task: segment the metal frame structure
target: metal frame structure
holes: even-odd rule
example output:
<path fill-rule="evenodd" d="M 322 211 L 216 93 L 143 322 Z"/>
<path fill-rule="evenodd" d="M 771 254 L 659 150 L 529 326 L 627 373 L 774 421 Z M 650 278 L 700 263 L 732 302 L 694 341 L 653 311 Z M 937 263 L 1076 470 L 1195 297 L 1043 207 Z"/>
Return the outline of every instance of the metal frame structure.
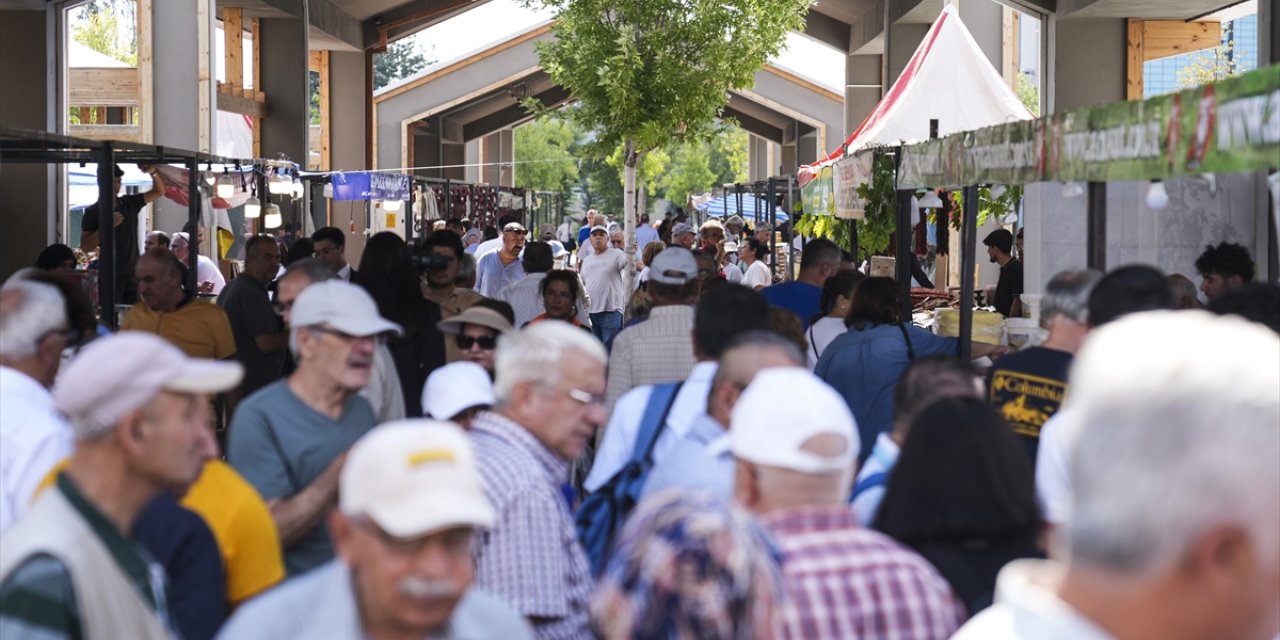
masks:
<path fill-rule="evenodd" d="M 255 165 L 253 161 L 230 158 L 169 147 L 117 141 L 99 141 L 29 130 L 0 128 L 0 163 L 51 164 L 96 163 L 98 171 L 99 204 L 107 202 L 112 206 L 98 206 L 99 230 L 112 229 L 115 208 L 114 167 L 117 162 L 156 164 L 182 164 L 188 171 L 188 221 L 196 225 L 200 217 L 201 203 L 198 180 L 200 163 Z M 99 241 L 99 311 L 101 320 L 113 329 L 117 328 L 115 306 L 116 262 L 114 233 Z M 197 291 L 197 251 L 190 251 L 188 258 L 187 286 L 190 291 Z"/>

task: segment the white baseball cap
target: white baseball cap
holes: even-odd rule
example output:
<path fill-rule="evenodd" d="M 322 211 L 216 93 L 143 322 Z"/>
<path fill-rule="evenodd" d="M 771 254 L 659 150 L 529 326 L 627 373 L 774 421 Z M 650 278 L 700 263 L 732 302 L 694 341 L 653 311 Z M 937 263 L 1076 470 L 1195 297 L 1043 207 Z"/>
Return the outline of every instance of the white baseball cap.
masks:
<path fill-rule="evenodd" d="M 413 538 L 454 526 L 492 527 L 495 521 L 495 513 L 484 493 L 469 440 L 461 428 L 450 423 L 421 419 L 395 421 L 376 427 L 356 442 L 348 455 L 340 476 L 339 510 L 347 516 L 367 516 L 390 535 L 400 538 Z"/>
<path fill-rule="evenodd" d="M 492 406 L 495 402 L 491 379 L 488 373 L 481 365 L 468 361 L 457 361 L 436 369 L 427 377 L 422 396 L 422 406 L 425 414 L 433 418 L 446 421 L 467 409 L 478 406 Z"/>
<path fill-rule="evenodd" d="M 727 435 L 712 443 L 709 450 L 715 455 L 728 451 L 738 458 L 757 464 L 813 474 L 847 470 L 855 466 L 860 447 L 855 420 L 843 398 L 832 388 L 806 369 L 795 367 L 779 367 L 760 370 L 734 406 Z M 816 436 L 829 434 L 843 437 L 849 445 L 843 454 L 833 457 L 820 456 L 801 449 L 805 442 Z"/>
<path fill-rule="evenodd" d="M 129 412 L 145 405 L 163 390 L 181 393 L 217 393 L 237 386 L 243 375 L 243 366 L 236 362 L 189 358 L 175 346 L 154 334 L 137 331 L 127 331 L 93 341 L 74 358 L 59 377 L 53 395 L 56 408 L 70 419 L 79 437 L 88 437 L 111 429 Z"/>
<path fill-rule="evenodd" d="M 372 297 L 361 287 L 339 279 L 334 279 L 308 285 L 297 298 L 291 310 L 291 326 L 304 327 L 325 324 L 351 336 L 363 337 L 387 333 L 402 334 L 402 328 L 397 324 L 382 318 Z"/>

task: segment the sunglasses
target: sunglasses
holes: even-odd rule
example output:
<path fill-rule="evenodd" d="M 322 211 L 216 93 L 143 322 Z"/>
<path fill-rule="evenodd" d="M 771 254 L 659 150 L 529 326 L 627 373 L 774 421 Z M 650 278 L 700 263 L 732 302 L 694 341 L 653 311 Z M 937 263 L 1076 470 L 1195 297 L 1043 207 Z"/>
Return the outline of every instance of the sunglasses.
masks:
<path fill-rule="evenodd" d="M 497 336 L 489 336 L 477 337 L 459 334 L 455 338 L 455 342 L 458 348 L 465 351 L 471 349 L 473 345 L 477 345 L 483 350 L 492 350 L 496 348 Z"/>

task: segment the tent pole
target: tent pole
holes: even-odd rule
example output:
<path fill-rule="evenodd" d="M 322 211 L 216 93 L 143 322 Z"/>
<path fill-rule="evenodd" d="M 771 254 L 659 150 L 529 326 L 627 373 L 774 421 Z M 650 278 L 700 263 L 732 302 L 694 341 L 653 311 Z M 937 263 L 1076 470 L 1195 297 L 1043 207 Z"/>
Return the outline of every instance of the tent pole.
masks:
<path fill-rule="evenodd" d="M 114 186 L 115 178 L 114 171 L 115 163 L 112 142 L 105 141 L 97 154 L 98 204 L 97 208 L 99 228 L 99 303 L 101 311 L 101 320 L 112 329 L 118 328 L 115 307 L 117 269 L 115 262 L 115 253 L 118 248 L 115 244 L 114 221 L 116 192 Z"/>
<path fill-rule="evenodd" d="M 911 199 L 914 191 L 908 190 L 898 190 L 896 200 L 896 243 L 895 276 L 900 290 L 900 321 L 905 323 L 910 322 L 912 307 L 910 294 L 911 284 L 911 265 L 910 256 L 912 251 L 911 242 Z"/>
<path fill-rule="evenodd" d="M 975 279 L 977 221 L 979 197 L 977 184 L 964 187 L 961 236 L 961 267 L 960 271 L 961 287 L 959 306 L 959 320 L 958 357 L 966 363 L 971 359 L 972 331 Z"/>
<path fill-rule="evenodd" d="M 1107 244 L 1107 186 L 1105 182 L 1089 181 L 1087 192 L 1087 267 L 1102 272 L 1106 272 Z"/>
<path fill-rule="evenodd" d="M 201 206 L 201 202 L 198 183 L 200 179 L 197 158 L 193 156 L 187 160 L 188 180 L 188 221 L 195 233 L 196 237 L 188 239 L 188 271 L 186 284 L 190 293 L 198 296 L 198 255 L 200 251 L 199 238 L 199 222 Z M 216 237 L 214 243 L 215 249 L 214 253 L 218 255 Z"/>

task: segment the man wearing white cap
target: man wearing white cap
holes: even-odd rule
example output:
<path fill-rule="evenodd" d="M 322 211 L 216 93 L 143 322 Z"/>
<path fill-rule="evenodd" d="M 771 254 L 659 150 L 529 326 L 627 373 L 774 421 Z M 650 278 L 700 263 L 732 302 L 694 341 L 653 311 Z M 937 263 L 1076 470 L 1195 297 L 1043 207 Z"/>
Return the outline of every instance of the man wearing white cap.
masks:
<path fill-rule="evenodd" d="M 630 289 L 624 281 L 624 273 L 627 263 L 626 252 L 609 245 L 609 231 L 607 227 L 597 225 L 590 230 L 589 245 L 579 252 L 579 268 L 589 299 L 589 314 L 593 334 L 605 344 L 609 344 L 622 325 L 622 311 L 626 305 Z"/>
<path fill-rule="evenodd" d="M 481 365 L 468 361 L 459 361 L 438 368 L 429 375 L 423 390 L 422 403 L 424 414 L 437 420 L 452 422 L 468 430 L 476 414 L 491 407 L 495 402 L 489 372 Z"/>
<path fill-rule="evenodd" d="M 369 402 L 357 394 L 368 384 L 374 364 L 374 353 L 379 335 L 401 332 L 401 327 L 380 317 L 373 299 L 361 287 L 336 279 L 309 285 L 298 295 L 291 308 L 289 344 L 298 362 L 297 370 L 286 379 L 273 383 L 241 403 L 231 424 L 228 439 L 228 461 L 253 485 L 267 502 L 280 535 L 288 574 L 295 575 L 331 560 L 333 551 L 322 516 L 336 497 L 338 476 L 348 447 L 374 426 L 376 419 Z"/>
<path fill-rule="evenodd" d="M 527 623 L 503 603 L 470 586 L 473 576 L 471 549 L 474 532 L 494 526 L 495 514 L 481 487 L 472 450 L 465 434 L 457 426 L 425 420 L 391 422 L 370 432 L 352 447 L 340 478 L 341 500 L 328 519 L 339 558 L 243 606 L 218 635 L 229 640 L 299 638 L 483 638 L 520 640 L 533 637 Z"/>
<path fill-rule="evenodd" d="M 716 448 L 730 450 L 737 461 L 734 490 L 737 501 L 760 517 L 773 534 L 777 544 L 787 594 L 773 637 L 812 640 L 848 638 L 888 638 L 947 639 L 963 620 L 964 610 L 947 583 L 927 561 L 880 533 L 862 528 L 847 503 L 860 443 L 852 414 L 838 393 L 804 368 L 771 368 L 759 372 L 733 408 L 729 434 Z"/>
<path fill-rule="evenodd" d="M 132 524 L 144 506 L 161 491 L 184 493 L 217 451 L 210 424 L 209 395 L 235 387 L 244 373 L 239 363 L 190 359 L 161 338 L 147 333 L 126 332 L 90 343 L 65 370 L 54 393 L 55 406 L 69 418 L 78 440 L 67 469 L 58 475 L 55 487 L 43 494 L 23 520 L 7 532 L 0 553 L 0 629 L 6 637 L 165 638 L 171 637 L 164 573 L 131 539 Z"/>

